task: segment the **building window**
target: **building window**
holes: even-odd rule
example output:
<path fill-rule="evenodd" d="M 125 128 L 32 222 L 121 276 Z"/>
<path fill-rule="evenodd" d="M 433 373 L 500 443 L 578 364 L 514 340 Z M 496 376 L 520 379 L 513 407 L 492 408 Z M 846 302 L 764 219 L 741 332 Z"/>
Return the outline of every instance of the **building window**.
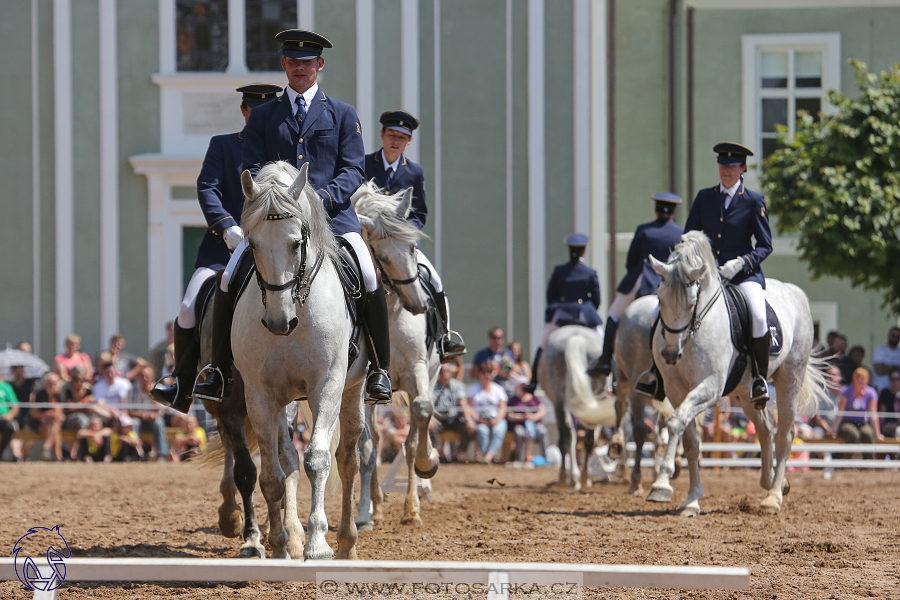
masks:
<path fill-rule="evenodd" d="M 782 125 L 787 128 L 788 136 L 792 137 L 795 131 L 798 111 L 805 111 L 817 119 L 820 113 L 833 109 L 826 101 L 827 90 L 840 88 L 840 33 L 825 33 L 821 34 L 771 35 L 743 35 L 743 142 L 754 150 L 758 159 L 757 168 L 764 158 L 772 154 L 778 147 L 776 126 Z"/>
<path fill-rule="evenodd" d="M 226 71 L 228 59 L 228 21 L 227 0 L 176 0 L 177 36 L 177 71 Z"/>
<path fill-rule="evenodd" d="M 297 28 L 297 0 L 246 0 L 246 63 L 249 71 L 277 71 L 281 69 L 279 46 L 275 39 L 276 34 L 287 29 Z"/>

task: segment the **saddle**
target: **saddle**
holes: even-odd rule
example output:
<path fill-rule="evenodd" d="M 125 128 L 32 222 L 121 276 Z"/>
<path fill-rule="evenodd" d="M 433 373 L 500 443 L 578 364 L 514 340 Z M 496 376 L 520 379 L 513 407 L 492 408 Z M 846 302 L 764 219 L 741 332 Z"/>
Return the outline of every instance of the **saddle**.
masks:
<path fill-rule="evenodd" d="M 751 350 L 750 341 L 752 332 L 750 311 L 745 296 L 738 286 L 726 283 L 724 297 L 729 317 L 732 342 L 739 354 L 727 378 L 723 395 L 728 395 L 737 387 L 749 363 Z M 783 347 L 783 333 L 779 319 L 767 300 L 766 302 L 767 320 L 770 333 L 770 342 L 769 355 L 773 357 L 779 355 Z"/>
<path fill-rule="evenodd" d="M 426 351 L 430 352 L 438 339 L 447 325 L 442 319 L 440 313 L 436 307 L 436 291 L 430 278 L 430 272 L 422 264 L 418 265 L 419 275 L 419 280 L 426 295 L 429 299 L 427 310 L 425 314 L 426 322 Z"/>

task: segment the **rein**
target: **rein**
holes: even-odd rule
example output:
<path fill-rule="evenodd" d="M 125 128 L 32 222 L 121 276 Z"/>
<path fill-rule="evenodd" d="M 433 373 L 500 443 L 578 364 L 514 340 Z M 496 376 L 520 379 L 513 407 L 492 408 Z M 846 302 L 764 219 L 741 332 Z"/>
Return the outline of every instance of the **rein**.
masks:
<path fill-rule="evenodd" d="M 302 223 L 301 230 L 301 258 L 297 273 L 293 278 L 282 284 L 274 285 L 269 283 L 264 280 L 258 268 L 256 268 L 256 278 L 260 289 L 263 306 L 266 307 L 266 291 L 281 291 L 293 287 L 291 296 L 293 301 L 299 301 L 302 308 L 311 290 L 311 286 L 323 262 L 325 252 L 319 252 L 316 258 L 311 270 L 307 273 L 307 244 L 309 237 L 309 229 L 306 223 Z M 295 217 L 290 213 L 271 213 L 267 215 L 266 220 L 282 220 Z"/>
<path fill-rule="evenodd" d="M 705 306 L 702 311 L 698 314 L 698 301 L 694 303 L 690 321 L 683 327 L 676 329 L 669 327 L 662 318 L 662 313 L 660 312 L 659 320 L 665 332 L 676 334 L 680 334 L 687 330 L 689 335 L 693 336 L 699 328 L 703 319 L 709 311 L 723 291 L 724 287 L 720 284 L 717 291 Z M 699 302 L 700 291 L 700 279 L 693 283 L 697 286 L 697 297 Z"/>

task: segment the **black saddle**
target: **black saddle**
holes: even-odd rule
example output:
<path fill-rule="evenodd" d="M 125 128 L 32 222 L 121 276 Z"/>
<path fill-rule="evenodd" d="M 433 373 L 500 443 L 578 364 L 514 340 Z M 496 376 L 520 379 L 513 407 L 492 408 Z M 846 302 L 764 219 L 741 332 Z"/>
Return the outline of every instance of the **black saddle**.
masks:
<path fill-rule="evenodd" d="M 425 314 L 426 320 L 426 351 L 430 352 L 445 328 L 446 324 L 442 322 L 441 314 L 436 307 L 436 291 L 430 278 L 430 273 L 427 268 L 420 264 L 418 265 L 419 275 L 419 280 L 426 295 L 429 299 L 428 308 Z"/>
<path fill-rule="evenodd" d="M 751 350 L 750 345 L 752 331 L 750 310 L 744 295 L 738 286 L 728 283 L 725 287 L 724 297 L 729 317 L 732 342 L 739 354 L 727 378 L 723 395 L 728 395 L 737 387 L 749 363 Z M 779 319 L 767 300 L 766 302 L 767 320 L 770 333 L 770 342 L 769 355 L 774 357 L 779 355 L 783 347 L 783 333 Z"/>
<path fill-rule="evenodd" d="M 210 300 L 213 294 L 217 280 L 215 276 L 207 278 L 201 286 L 196 298 L 194 306 L 195 320 L 197 333 L 195 335 L 199 336 L 199 330 L 207 311 L 211 306 Z"/>

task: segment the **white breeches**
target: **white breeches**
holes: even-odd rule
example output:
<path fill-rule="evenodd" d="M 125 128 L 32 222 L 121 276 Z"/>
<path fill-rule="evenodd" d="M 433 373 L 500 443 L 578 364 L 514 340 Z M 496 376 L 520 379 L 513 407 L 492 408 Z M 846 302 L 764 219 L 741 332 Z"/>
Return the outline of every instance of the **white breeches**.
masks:
<path fill-rule="evenodd" d="M 186 329 L 194 328 L 196 325 L 195 309 L 196 299 L 201 287 L 206 280 L 215 276 L 217 269 L 206 267 L 200 267 L 193 274 L 187 287 L 180 309 L 178 320 L 179 326 Z"/>
<path fill-rule="evenodd" d="M 440 277 L 432 264 L 417 246 L 416 251 L 417 263 L 425 266 L 430 275 L 430 279 L 435 291 L 439 293 L 443 291 L 443 285 Z"/>
<path fill-rule="evenodd" d="M 547 340 L 550 334 L 559 328 L 554 317 L 554 320 L 546 324 L 542 337 L 540 346 L 542 347 L 546 345 Z M 601 337 L 601 343 L 604 336 L 604 330 L 602 325 L 597 325 L 594 329 Z"/>
<path fill-rule="evenodd" d="M 626 308 L 636 299 L 636 295 L 639 290 L 642 283 L 642 274 L 638 276 L 638 277 L 631 291 L 627 294 L 617 293 L 616 297 L 609 309 L 608 314 L 608 319 L 618 323 Z"/>
<path fill-rule="evenodd" d="M 355 232 L 349 232 L 341 236 L 348 241 L 353 248 L 359 261 L 362 272 L 363 281 L 366 292 L 374 292 L 378 286 L 378 282 L 374 265 L 367 246 L 361 236 L 361 235 Z M 246 237 L 239 244 L 234 251 L 222 277 L 221 284 L 222 291 L 227 291 L 228 285 L 240 258 L 248 244 Z"/>
<path fill-rule="evenodd" d="M 737 285 L 745 295 L 750 310 L 752 323 L 752 338 L 758 338 L 764 336 L 768 330 L 764 291 L 761 285 L 755 281 L 745 281 Z"/>

